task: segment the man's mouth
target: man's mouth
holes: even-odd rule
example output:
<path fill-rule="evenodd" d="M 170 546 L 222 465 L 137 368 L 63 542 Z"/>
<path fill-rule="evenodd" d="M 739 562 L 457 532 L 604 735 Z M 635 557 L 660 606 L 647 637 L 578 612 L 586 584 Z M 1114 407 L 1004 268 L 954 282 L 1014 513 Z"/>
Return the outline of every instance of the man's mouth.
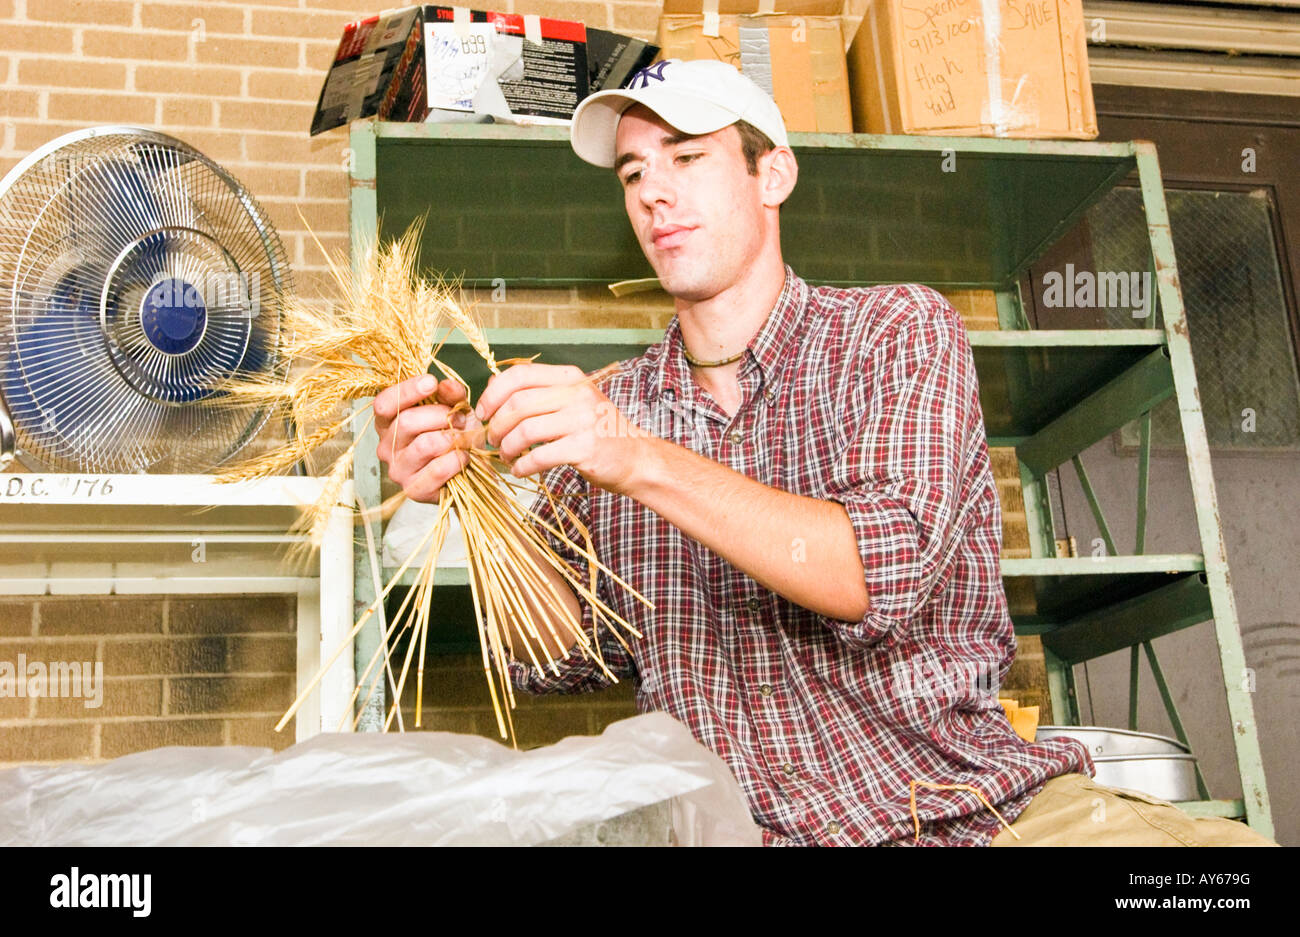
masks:
<path fill-rule="evenodd" d="M 667 225 L 653 228 L 652 235 L 654 245 L 657 250 L 667 250 L 680 246 L 687 238 L 694 229 L 689 227 L 678 225 Z"/>

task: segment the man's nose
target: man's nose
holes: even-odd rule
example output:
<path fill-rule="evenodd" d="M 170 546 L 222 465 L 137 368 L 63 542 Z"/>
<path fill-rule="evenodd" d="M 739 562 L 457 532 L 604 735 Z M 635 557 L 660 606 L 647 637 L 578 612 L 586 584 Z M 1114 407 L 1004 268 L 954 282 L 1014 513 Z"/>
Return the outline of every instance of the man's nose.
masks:
<path fill-rule="evenodd" d="M 661 203 L 671 205 L 675 200 L 675 191 L 668 176 L 660 166 L 648 166 L 643 169 L 638 194 L 645 205 L 650 206 Z"/>

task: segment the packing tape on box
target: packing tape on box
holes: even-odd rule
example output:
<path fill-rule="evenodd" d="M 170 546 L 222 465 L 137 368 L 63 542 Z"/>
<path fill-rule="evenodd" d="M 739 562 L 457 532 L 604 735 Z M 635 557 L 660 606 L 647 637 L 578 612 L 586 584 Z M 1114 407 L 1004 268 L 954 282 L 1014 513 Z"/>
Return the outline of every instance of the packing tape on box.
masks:
<path fill-rule="evenodd" d="M 1070 130 L 1096 135 L 1096 127 L 1088 124 L 1086 115 L 1093 110 L 1090 81 L 1087 74 L 1086 21 L 1081 6 L 1077 17 L 1061 16 L 1062 30 L 1062 49 L 1065 72 L 1070 126 Z"/>
<path fill-rule="evenodd" d="M 846 131 L 851 130 L 851 118 L 847 101 L 848 91 L 845 59 L 842 41 L 833 43 L 810 42 L 810 66 L 814 108 L 818 129 L 829 128 Z M 828 28 L 810 24 L 809 30 Z"/>
<path fill-rule="evenodd" d="M 753 81 L 770 96 L 775 97 L 773 82 L 773 69 L 770 51 L 770 42 L 766 26 L 747 25 L 744 19 L 738 29 L 740 61 L 742 73 Z"/>
<path fill-rule="evenodd" d="M 453 30 L 458 37 L 463 39 L 469 37 L 471 33 L 471 12 L 469 8 L 459 7 L 453 7 Z"/>
<path fill-rule="evenodd" d="M 1000 0 L 980 0 L 983 17 L 987 88 L 987 112 L 982 115 L 982 122 L 992 126 L 996 136 L 1001 136 L 1005 129 L 1005 114 L 1002 97 L 1000 61 L 1000 47 L 1001 19 Z"/>
<path fill-rule="evenodd" d="M 1037 108 L 1029 101 L 1021 101 L 1031 76 L 1024 74 L 1020 75 L 1010 95 L 1005 94 L 1001 68 L 1002 58 L 1000 0 L 981 0 L 985 26 L 984 38 L 987 82 L 988 89 L 987 102 L 981 113 L 981 122 L 990 127 L 995 137 L 1005 137 L 1009 131 L 1033 127 L 1038 121 Z"/>
<path fill-rule="evenodd" d="M 870 9 L 865 17 L 869 25 L 874 55 L 874 64 L 879 92 L 884 131 L 887 135 L 895 132 L 892 124 L 891 109 L 887 103 L 889 91 L 883 69 L 884 57 L 877 18 Z"/>
<path fill-rule="evenodd" d="M 535 14 L 525 14 L 523 18 L 525 37 L 527 41 L 539 46 L 543 44 L 542 31 L 540 23 L 540 16 Z"/>
<path fill-rule="evenodd" d="M 704 0 L 702 9 L 703 19 L 703 35 L 712 38 L 718 38 L 720 33 L 720 21 L 718 0 Z"/>

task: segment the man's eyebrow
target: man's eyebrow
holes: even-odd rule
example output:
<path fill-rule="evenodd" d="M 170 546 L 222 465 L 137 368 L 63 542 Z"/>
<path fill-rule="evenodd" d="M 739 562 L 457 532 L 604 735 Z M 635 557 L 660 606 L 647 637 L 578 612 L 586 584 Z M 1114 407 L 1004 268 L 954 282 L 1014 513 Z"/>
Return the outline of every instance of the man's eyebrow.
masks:
<path fill-rule="evenodd" d="M 661 139 L 661 145 L 666 146 L 672 146 L 703 135 L 678 132 L 679 133 L 665 134 Z M 616 161 L 613 168 L 616 172 L 629 162 L 637 158 L 633 153 L 623 153 L 617 157 Z"/>

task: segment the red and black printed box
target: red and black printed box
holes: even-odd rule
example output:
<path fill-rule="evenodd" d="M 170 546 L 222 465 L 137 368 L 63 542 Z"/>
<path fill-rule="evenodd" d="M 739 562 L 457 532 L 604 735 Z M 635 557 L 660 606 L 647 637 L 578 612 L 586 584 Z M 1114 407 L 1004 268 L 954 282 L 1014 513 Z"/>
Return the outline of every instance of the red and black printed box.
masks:
<path fill-rule="evenodd" d="M 588 31 L 582 22 L 443 6 L 428 5 L 388 11 L 347 25 L 321 93 L 311 130 L 313 135 L 363 117 L 403 121 L 447 120 L 555 123 L 567 121 L 582 98 L 598 87 L 617 87 L 659 50 L 651 45 L 601 30 Z"/>

